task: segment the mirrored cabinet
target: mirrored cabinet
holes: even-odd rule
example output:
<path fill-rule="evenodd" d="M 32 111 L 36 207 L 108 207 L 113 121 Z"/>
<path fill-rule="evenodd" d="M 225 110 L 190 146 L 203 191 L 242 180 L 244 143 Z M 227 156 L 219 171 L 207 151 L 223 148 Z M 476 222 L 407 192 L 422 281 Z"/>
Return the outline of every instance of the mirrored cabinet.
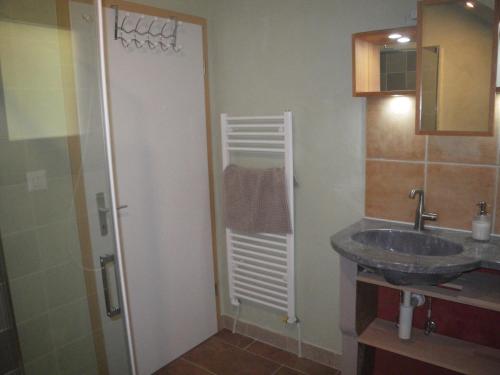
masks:
<path fill-rule="evenodd" d="M 418 3 L 417 34 L 417 97 L 416 134 L 483 135 L 492 135 L 493 131 L 498 39 L 498 21 L 493 0 L 472 1 L 452 0 L 445 1 L 423 0 Z"/>
<path fill-rule="evenodd" d="M 447 135 L 492 136 L 494 131 L 495 95 L 499 92 L 500 80 L 497 76 L 500 0 L 422 0 L 417 3 L 417 26 L 370 31 L 352 34 L 353 96 L 357 97 L 411 95 L 416 97 L 415 133 L 423 135 Z"/>

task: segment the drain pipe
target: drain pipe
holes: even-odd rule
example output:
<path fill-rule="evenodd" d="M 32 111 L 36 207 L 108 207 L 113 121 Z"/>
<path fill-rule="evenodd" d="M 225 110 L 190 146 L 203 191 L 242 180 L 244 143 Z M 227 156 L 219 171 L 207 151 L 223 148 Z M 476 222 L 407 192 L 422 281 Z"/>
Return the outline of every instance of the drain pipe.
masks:
<path fill-rule="evenodd" d="M 413 315 L 413 311 L 415 307 L 422 306 L 425 302 L 425 298 L 423 295 L 410 292 L 411 291 L 403 291 L 403 297 L 400 306 L 399 320 L 398 331 L 399 338 L 403 340 L 408 340 L 411 338 L 411 334 Z"/>

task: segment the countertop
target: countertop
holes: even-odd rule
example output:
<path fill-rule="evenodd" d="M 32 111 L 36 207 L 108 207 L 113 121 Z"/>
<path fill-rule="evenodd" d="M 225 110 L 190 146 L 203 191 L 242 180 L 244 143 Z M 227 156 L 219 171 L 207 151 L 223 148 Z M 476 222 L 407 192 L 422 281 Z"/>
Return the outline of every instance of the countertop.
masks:
<path fill-rule="evenodd" d="M 492 237 L 489 242 L 481 242 L 473 240 L 470 232 L 466 232 L 441 229 L 426 229 L 424 233 L 444 239 L 463 246 L 464 251 L 458 255 L 440 256 L 433 256 L 406 254 L 384 250 L 377 247 L 356 242 L 351 237 L 358 232 L 373 229 L 384 229 L 413 231 L 413 225 L 396 223 L 373 219 L 363 219 L 331 236 L 331 244 L 334 250 L 343 256 L 363 266 L 373 269 L 380 269 L 416 273 L 437 274 L 443 272 L 464 272 L 479 268 L 486 268 L 500 270 L 500 238 Z"/>

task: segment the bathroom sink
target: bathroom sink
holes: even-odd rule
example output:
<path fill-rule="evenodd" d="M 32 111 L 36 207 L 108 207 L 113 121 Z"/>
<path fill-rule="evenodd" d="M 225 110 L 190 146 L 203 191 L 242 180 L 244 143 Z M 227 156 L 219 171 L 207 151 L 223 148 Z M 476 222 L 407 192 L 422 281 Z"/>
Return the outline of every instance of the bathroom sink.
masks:
<path fill-rule="evenodd" d="M 414 230 L 412 225 L 365 218 L 345 228 L 331 236 L 330 240 L 333 249 L 346 259 L 355 263 L 366 270 L 380 274 L 389 282 L 396 285 L 439 285 L 450 281 L 458 277 L 463 273 L 482 267 L 500 270 L 500 240 L 493 238 L 487 242 L 474 241 L 468 232 L 434 228 L 421 231 Z"/>
<path fill-rule="evenodd" d="M 461 245 L 426 233 L 402 230 L 382 229 L 373 229 L 358 232 L 352 235 L 352 240 L 361 244 L 365 245 L 391 253 L 396 253 L 402 255 L 407 255 L 409 264 L 413 261 L 415 257 L 448 257 L 457 255 L 462 253 L 464 249 Z M 382 274 L 387 281 L 393 284 L 400 285 L 435 285 L 451 281 L 462 274 L 462 272 L 435 272 L 429 273 L 400 271 L 389 269 L 378 269 L 377 271 Z"/>
<path fill-rule="evenodd" d="M 447 256 L 461 254 L 464 248 L 460 245 L 450 241 L 430 235 L 419 232 L 385 229 L 374 229 L 359 232 L 351 236 L 353 240 L 362 244 L 374 246 L 387 251 L 407 254 L 427 256 Z"/>
<path fill-rule="evenodd" d="M 458 255 L 462 253 L 464 249 L 461 245 L 448 240 L 425 233 L 404 230 L 382 229 L 373 229 L 357 232 L 352 235 L 352 240 L 360 244 L 367 245 L 375 249 L 381 250 L 385 252 L 408 256 L 408 263 L 411 267 L 411 262 L 414 262 L 415 257 L 442 257 L 448 257 Z M 380 268 L 376 270 L 382 274 L 387 281 L 393 284 L 400 285 L 435 285 L 451 281 L 460 275 L 463 272 L 435 272 L 429 273 L 415 272 Z"/>

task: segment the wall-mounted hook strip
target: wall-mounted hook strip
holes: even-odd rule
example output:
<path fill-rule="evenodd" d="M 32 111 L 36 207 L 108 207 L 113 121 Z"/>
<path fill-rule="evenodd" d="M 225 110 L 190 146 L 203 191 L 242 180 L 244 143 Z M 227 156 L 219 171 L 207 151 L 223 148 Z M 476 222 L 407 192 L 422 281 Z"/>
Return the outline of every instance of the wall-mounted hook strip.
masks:
<path fill-rule="evenodd" d="M 163 51 L 173 50 L 175 52 L 180 52 L 182 48 L 178 43 L 178 31 L 182 23 L 176 19 L 166 19 L 160 29 L 158 17 L 154 17 L 149 24 L 144 20 L 145 16 L 141 15 L 135 23 L 135 27 L 130 28 L 126 27 L 129 20 L 129 14 L 125 14 L 120 23 L 119 7 L 114 4 L 115 15 L 114 26 L 115 24 L 114 39 L 120 41 L 123 47 L 127 48 L 132 44 L 137 48 L 141 48 L 145 46 L 152 50 L 159 48 Z M 155 29 L 160 31 L 155 33 Z M 130 34 L 130 38 L 125 37 Z"/>

